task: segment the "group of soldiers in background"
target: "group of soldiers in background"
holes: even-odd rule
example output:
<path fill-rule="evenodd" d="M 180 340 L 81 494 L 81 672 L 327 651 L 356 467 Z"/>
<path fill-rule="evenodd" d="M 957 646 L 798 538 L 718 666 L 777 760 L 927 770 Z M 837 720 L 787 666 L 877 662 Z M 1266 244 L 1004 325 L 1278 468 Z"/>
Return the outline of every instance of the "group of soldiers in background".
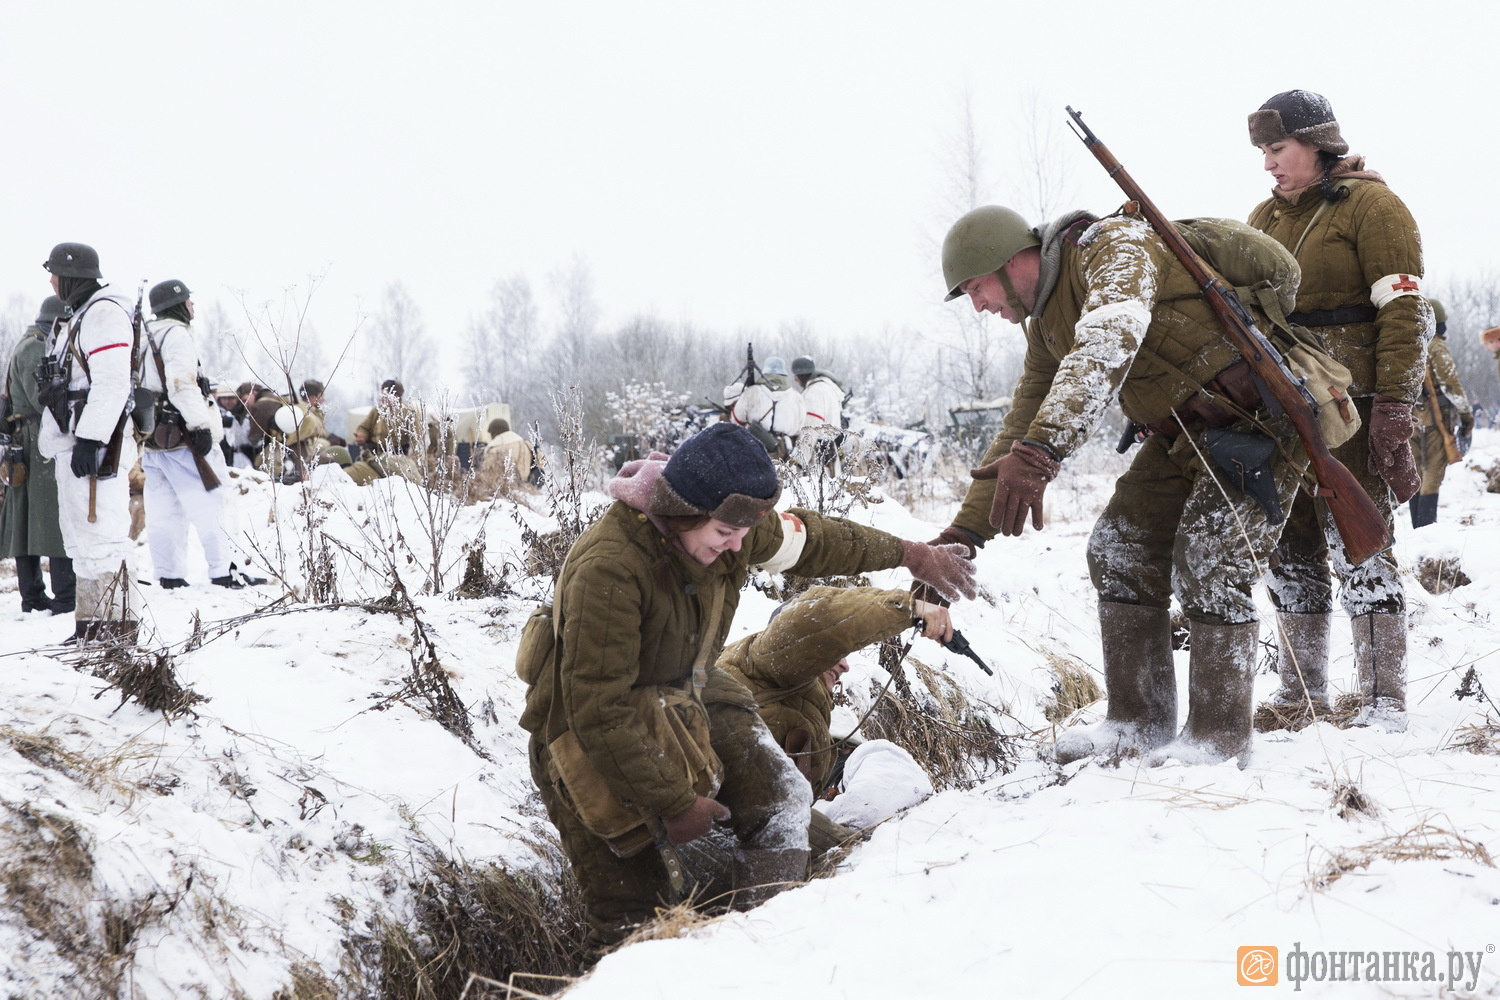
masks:
<path fill-rule="evenodd" d="M 724 404 L 732 421 L 748 429 L 774 457 L 789 458 L 805 430 L 827 428 L 840 432 L 849 425 L 844 406 L 852 395 L 834 375 L 817 367 L 813 358 L 803 355 L 794 359 L 789 374 L 784 358 L 772 356 L 760 367 L 751 358 L 738 378 L 724 389 Z"/>
<path fill-rule="evenodd" d="M 15 558 L 22 610 L 75 614 L 75 640 L 135 641 L 140 601 L 129 559 L 147 511 L 158 530 L 146 530 L 157 584 L 167 590 L 188 587 L 187 527 L 197 533 L 212 584 L 233 590 L 268 582 L 248 574 L 220 488 L 232 469 L 258 469 L 286 484 L 308 480 L 319 466 L 340 466 L 360 486 L 390 474 L 421 480 L 421 458 L 445 456 L 436 419 L 406 400 L 400 380 L 388 379 L 350 447 L 325 429 L 323 382 L 307 378 L 298 392 L 281 395 L 256 382 L 217 386 L 205 375 L 191 326 L 195 307 L 187 284 L 174 279 L 151 286 L 145 307 L 104 285 L 98 253 L 83 243 L 62 243 L 43 262 L 54 289 L 10 357 L 0 406 L 0 479 L 5 491 L 0 516 L 0 557 Z M 521 481 L 535 481 L 540 469 L 530 446 L 501 419 L 488 426 L 492 450 Z M 41 567 L 47 559 L 53 589 L 49 596 Z"/>

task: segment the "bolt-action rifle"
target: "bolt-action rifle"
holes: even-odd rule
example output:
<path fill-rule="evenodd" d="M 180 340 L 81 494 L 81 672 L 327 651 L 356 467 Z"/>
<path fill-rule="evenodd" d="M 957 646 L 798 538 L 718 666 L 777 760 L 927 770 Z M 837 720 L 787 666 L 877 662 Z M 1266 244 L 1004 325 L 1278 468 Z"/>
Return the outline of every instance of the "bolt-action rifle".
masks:
<path fill-rule="evenodd" d="M 1319 429 L 1315 404 L 1300 381 L 1289 371 L 1280 353 L 1256 326 L 1253 318 L 1239 298 L 1199 256 L 1073 109 L 1067 107 L 1075 132 L 1193 277 L 1218 319 L 1228 339 L 1248 363 L 1264 401 L 1273 411 L 1285 413 L 1308 451 L 1316 487 L 1311 493 L 1326 502 L 1351 563 L 1359 564 L 1391 546 L 1394 540 L 1386 529 L 1384 518 L 1350 471 L 1332 455 Z"/>
<path fill-rule="evenodd" d="M 1463 456 L 1458 446 L 1453 433 L 1442 413 L 1432 368 L 1430 362 L 1424 366 L 1424 378 L 1427 401 L 1430 416 L 1438 429 L 1442 440 L 1446 462 L 1450 465 L 1460 462 Z"/>

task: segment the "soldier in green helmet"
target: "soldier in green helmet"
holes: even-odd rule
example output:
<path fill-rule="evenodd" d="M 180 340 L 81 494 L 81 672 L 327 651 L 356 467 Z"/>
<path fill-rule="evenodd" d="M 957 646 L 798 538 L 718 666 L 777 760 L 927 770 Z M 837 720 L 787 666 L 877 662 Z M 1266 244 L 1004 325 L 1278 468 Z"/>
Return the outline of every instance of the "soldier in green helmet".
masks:
<path fill-rule="evenodd" d="M 1026 345 L 1024 364 L 1003 429 L 989 449 L 957 516 L 939 538 L 977 549 L 997 535 L 1020 536 L 1028 519 L 1040 531 L 1045 490 L 1117 396 L 1126 416 L 1144 429 L 1144 439 L 1090 536 L 1086 557 L 1096 590 L 1109 706 L 1104 722 L 1066 730 L 1052 750 L 1057 761 L 1147 753 L 1155 760 L 1247 762 L 1251 745 L 1252 683 L 1259 646 L 1259 626 L 1253 591 L 1307 463 L 1307 455 L 1290 424 L 1266 410 L 1245 362 L 1229 343 L 1189 273 L 1142 218 L 1123 212 L 1102 219 L 1078 210 L 1036 229 L 1009 207 L 985 206 L 960 217 L 943 241 L 942 263 L 948 300 L 967 295 L 975 309 L 1021 326 Z M 1175 595 L 1190 621 L 1189 711 L 1179 735 L 1169 606 Z M 1247 241 L 1266 240 L 1244 226 L 1223 220 Z"/>

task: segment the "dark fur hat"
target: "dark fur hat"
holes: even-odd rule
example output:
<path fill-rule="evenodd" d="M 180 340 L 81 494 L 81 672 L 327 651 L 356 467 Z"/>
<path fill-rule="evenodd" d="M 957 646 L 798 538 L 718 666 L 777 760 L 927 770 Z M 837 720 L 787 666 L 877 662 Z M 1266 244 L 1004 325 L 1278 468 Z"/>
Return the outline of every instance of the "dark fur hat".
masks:
<path fill-rule="evenodd" d="M 1294 138 L 1338 156 L 1347 154 L 1349 147 L 1342 137 L 1330 103 L 1321 95 L 1307 90 L 1292 90 L 1275 95 L 1249 116 L 1248 123 L 1251 144 L 1257 146 Z"/>
<path fill-rule="evenodd" d="M 672 455 L 652 489 L 650 512 L 659 516 L 708 516 L 737 527 L 752 527 L 773 510 L 782 490 L 776 470 L 764 447 L 746 430 L 726 421 L 713 424 L 684 441 Z"/>

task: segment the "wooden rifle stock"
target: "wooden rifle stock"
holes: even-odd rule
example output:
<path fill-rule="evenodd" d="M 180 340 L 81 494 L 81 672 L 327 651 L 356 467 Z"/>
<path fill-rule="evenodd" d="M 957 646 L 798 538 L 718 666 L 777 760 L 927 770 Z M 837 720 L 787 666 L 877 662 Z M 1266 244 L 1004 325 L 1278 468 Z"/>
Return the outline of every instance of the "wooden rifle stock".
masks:
<path fill-rule="evenodd" d="M 1430 363 L 1425 366 L 1424 379 L 1429 413 L 1441 436 L 1446 462 L 1450 465 L 1460 462 L 1463 456 L 1458 447 L 1453 434 L 1442 414 L 1432 370 Z"/>
<path fill-rule="evenodd" d="M 1313 495 L 1326 501 L 1350 562 L 1358 565 L 1394 544 L 1378 508 L 1346 466 L 1333 457 L 1322 436 L 1313 404 L 1300 383 L 1289 374 L 1278 351 L 1255 325 L 1252 316 L 1231 289 L 1207 265 L 1083 121 L 1081 114 L 1067 107 L 1076 133 L 1182 264 L 1202 290 L 1230 342 L 1246 360 L 1259 383 L 1286 414 L 1306 448 L 1317 487 Z"/>

